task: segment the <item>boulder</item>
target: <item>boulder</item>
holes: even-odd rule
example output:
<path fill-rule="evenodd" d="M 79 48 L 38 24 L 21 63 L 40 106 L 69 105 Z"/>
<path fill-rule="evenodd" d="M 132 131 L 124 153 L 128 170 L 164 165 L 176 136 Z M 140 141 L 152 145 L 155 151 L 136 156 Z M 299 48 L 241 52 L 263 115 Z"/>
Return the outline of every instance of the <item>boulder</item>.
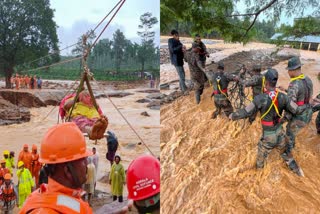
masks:
<path fill-rule="evenodd" d="M 140 114 L 140 115 L 150 117 L 150 115 L 145 111 Z"/>
<path fill-rule="evenodd" d="M 144 99 L 140 99 L 135 102 L 139 103 L 149 103 L 153 100 L 142 98 Z"/>
<path fill-rule="evenodd" d="M 154 100 L 148 104 L 147 107 L 151 109 L 160 110 L 160 100 Z"/>
<path fill-rule="evenodd" d="M 153 93 L 146 96 L 146 97 L 150 99 L 161 99 L 163 96 L 163 94 L 159 93 Z"/>

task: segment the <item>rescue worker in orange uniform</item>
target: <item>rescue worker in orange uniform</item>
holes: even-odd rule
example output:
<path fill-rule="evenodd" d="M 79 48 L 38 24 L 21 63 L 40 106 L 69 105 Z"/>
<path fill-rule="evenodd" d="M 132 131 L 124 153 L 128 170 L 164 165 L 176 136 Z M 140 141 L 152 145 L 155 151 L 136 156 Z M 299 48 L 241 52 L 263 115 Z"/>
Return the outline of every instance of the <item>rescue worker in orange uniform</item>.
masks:
<path fill-rule="evenodd" d="M 19 153 L 18 162 L 21 161 L 24 163 L 25 168 L 28 168 L 31 173 L 31 164 L 32 158 L 31 154 L 28 149 L 28 145 L 24 143 L 23 150 Z"/>
<path fill-rule="evenodd" d="M 18 90 L 20 87 L 20 78 L 18 74 L 16 74 L 16 76 L 14 80 L 15 82 L 15 88 Z"/>
<path fill-rule="evenodd" d="M 127 170 L 127 179 L 128 199 L 134 200 L 134 205 L 137 209 L 140 214 L 150 213 L 153 214 L 160 213 L 160 164 L 159 160 L 152 156 L 148 155 L 143 155 L 132 161 L 129 166 Z"/>
<path fill-rule="evenodd" d="M 4 175 L 4 185 L 3 183 L 0 187 L 0 206 L 3 213 L 8 213 L 6 214 L 12 213 L 12 211 L 17 204 L 18 204 L 17 197 L 17 192 L 12 181 L 11 180 L 11 175 L 12 174 L 8 173 Z"/>
<path fill-rule="evenodd" d="M 32 177 L 36 178 L 35 179 L 36 186 L 38 189 L 39 185 L 39 176 L 41 167 L 42 167 L 40 162 L 39 161 L 39 153 L 37 151 L 37 146 L 34 144 L 33 143 L 31 156 L 32 158 L 31 165 L 31 169 Z"/>
<path fill-rule="evenodd" d="M 86 143 L 83 135 L 79 128 L 73 123 L 67 123 L 59 124 L 49 129 L 42 140 L 41 145 L 39 161 L 44 164 L 47 164 L 47 170 L 49 174 L 48 184 L 43 184 L 27 198 L 25 204 L 19 214 L 33 214 L 38 213 L 55 214 L 60 213 L 73 214 L 80 213 L 91 214 L 92 210 L 89 206 L 87 202 L 83 201 L 81 197 L 84 193 L 84 192 L 81 188 L 86 181 L 87 159 L 88 156 L 92 155 L 91 151 L 86 148 Z"/>
<path fill-rule="evenodd" d="M 6 159 L 5 161 L 4 159 L 0 161 L 1 165 L 0 170 L 0 186 L 3 184 L 4 180 L 4 175 L 11 172 L 10 171 L 7 167 L 6 169 Z"/>

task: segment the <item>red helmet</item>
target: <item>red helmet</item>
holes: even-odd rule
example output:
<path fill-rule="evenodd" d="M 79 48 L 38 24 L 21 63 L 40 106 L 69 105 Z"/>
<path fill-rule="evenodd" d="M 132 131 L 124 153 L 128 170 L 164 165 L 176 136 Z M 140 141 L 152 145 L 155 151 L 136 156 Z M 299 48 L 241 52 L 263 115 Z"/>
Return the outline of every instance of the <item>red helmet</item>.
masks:
<path fill-rule="evenodd" d="M 145 199 L 157 194 L 160 192 L 160 164 L 159 160 L 154 157 L 150 155 L 143 155 L 132 161 L 129 166 L 127 170 L 127 178 L 128 198 L 136 201 Z"/>

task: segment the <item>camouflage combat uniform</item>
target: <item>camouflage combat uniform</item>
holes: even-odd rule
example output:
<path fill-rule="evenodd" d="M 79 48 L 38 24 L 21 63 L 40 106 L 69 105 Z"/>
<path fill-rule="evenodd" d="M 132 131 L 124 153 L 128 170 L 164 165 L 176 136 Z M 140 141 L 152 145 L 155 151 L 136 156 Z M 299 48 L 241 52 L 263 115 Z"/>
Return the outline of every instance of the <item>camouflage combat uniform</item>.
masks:
<path fill-rule="evenodd" d="M 288 125 L 287 123 L 286 130 L 287 140 L 289 145 L 287 150 L 287 154 L 291 152 L 295 145 L 295 137 L 300 130 L 304 127 L 311 121 L 312 113 L 312 109 L 309 101 L 312 96 L 313 92 L 313 83 L 309 77 L 306 76 L 302 79 L 298 79 L 290 82 L 287 92 L 288 97 L 299 106 L 306 106 L 306 109 L 302 113 L 294 115 L 290 115 L 288 112 L 285 117 L 289 120 Z"/>
<path fill-rule="evenodd" d="M 199 54 L 196 53 L 191 50 L 185 52 L 184 57 L 185 60 L 188 64 L 190 72 L 191 79 L 194 85 L 196 101 L 198 105 L 200 102 L 201 96 L 203 92 L 204 86 L 205 81 L 206 83 L 206 78 L 205 71 L 199 58 Z"/>
<path fill-rule="evenodd" d="M 222 109 L 227 117 L 229 114 L 233 112 L 233 108 L 229 99 L 228 98 L 228 93 L 227 91 L 229 82 L 231 81 L 235 81 L 236 76 L 235 75 L 226 73 L 222 71 L 218 71 L 213 73 L 212 77 L 210 77 L 213 87 L 213 91 L 214 89 L 212 96 L 214 96 L 214 102 L 216 107 L 216 111 L 213 113 L 212 117 L 213 119 L 217 117 L 220 113 Z M 218 87 L 220 84 L 220 90 L 219 87 Z"/>
<path fill-rule="evenodd" d="M 255 72 L 253 76 L 249 79 L 244 81 L 243 84 L 246 87 L 252 87 L 253 98 L 257 96 L 258 95 L 263 93 L 263 76 L 260 72 Z M 255 120 L 256 116 L 256 113 L 255 113 L 250 116 L 249 118 L 249 122 L 251 123 Z"/>
<path fill-rule="evenodd" d="M 303 111 L 304 106 L 298 107 L 298 105 L 291 101 L 288 96 L 278 91 L 277 99 L 275 101 L 279 114 L 277 114 L 275 106 L 273 106 L 269 112 L 263 117 L 261 121 L 263 133 L 261 138 L 258 144 L 258 148 L 256 164 L 257 168 L 263 168 L 266 159 L 273 148 L 279 148 L 282 154 L 286 148 L 286 144 L 284 138 L 285 137 L 279 115 L 284 111 L 288 111 L 294 114 Z M 251 115 L 256 111 L 260 111 L 261 115 L 264 115 L 272 104 L 272 97 L 276 96 L 276 91 L 270 91 L 263 94 L 257 95 L 249 105 L 245 108 L 239 110 L 231 115 L 232 120 L 236 120 L 249 117 Z M 299 172 L 299 168 L 292 156 L 282 156 L 288 164 L 289 168 L 298 174 Z"/>
<path fill-rule="evenodd" d="M 250 86 L 252 87 L 253 97 L 253 98 L 258 95 L 263 93 L 262 87 L 262 83 L 263 75 L 259 73 L 255 73 L 251 78 L 252 79 L 245 80 L 243 83 L 244 86 L 246 87 L 250 87 Z"/>
<path fill-rule="evenodd" d="M 319 111 L 315 121 L 316 125 L 317 133 L 320 134 L 320 104 L 316 104 L 318 105 L 313 106 L 312 110 L 313 112 L 314 113 L 318 111 Z M 317 99 L 320 99 L 320 93 L 318 96 L 317 94 Z"/>
<path fill-rule="evenodd" d="M 202 64 L 202 67 L 205 67 L 206 63 L 206 55 L 208 54 L 207 49 L 205 45 L 202 41 L 200 41 L 199 46 L 200 47 L 199 58 Z"/>

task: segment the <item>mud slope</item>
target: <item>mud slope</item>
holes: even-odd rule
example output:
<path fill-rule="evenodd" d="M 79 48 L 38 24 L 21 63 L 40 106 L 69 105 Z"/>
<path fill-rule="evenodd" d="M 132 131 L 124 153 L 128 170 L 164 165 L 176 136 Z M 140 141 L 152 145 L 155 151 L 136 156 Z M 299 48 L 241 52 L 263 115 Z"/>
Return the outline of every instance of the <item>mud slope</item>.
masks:
<path fill-rule="evenodd" d="M 304 171 L 305 177 L 301 178 L 290 172 L 279 155 L 279 151 L 273 150 L 269 156 L 265 168 L 259 171 L 255 169 L 255 165 L 257 146 L 261 133 L 261 128 L 258 118 L 251 126 L 247 121 L 233 122 L 222 116 L 214 120 L 209 118 L 214 110 L 213 103 L 210 99 L 211 89 L 206 88 L 200 105 L 195 104 L 193 91 L 189 96 L 182 97 L 172 103 L 161 107 L 161 132 L 160 136 L 161 158 L 161 213 L 277 213 L 281 212 L 294 213 L 320 213 L 320 207 L 320 144 L 320 136 L 316 134 L 314 121 L 317 114 L 314 114 L 311 124 L 303 129 L 298 135 L 294 152 L 294 156 Z M 319 93 L 320 85 L 316 77 L 319 69 L 319 54 L 302 52 L 302 60 L 304 64 L 304 72 L 313 79 L 315 93 Z M 274 67 L 279 71 L 280 80 L 278 85 L 288 86 L 289 79 L 285 68 L 287 63 L 281 62 Z"/>

